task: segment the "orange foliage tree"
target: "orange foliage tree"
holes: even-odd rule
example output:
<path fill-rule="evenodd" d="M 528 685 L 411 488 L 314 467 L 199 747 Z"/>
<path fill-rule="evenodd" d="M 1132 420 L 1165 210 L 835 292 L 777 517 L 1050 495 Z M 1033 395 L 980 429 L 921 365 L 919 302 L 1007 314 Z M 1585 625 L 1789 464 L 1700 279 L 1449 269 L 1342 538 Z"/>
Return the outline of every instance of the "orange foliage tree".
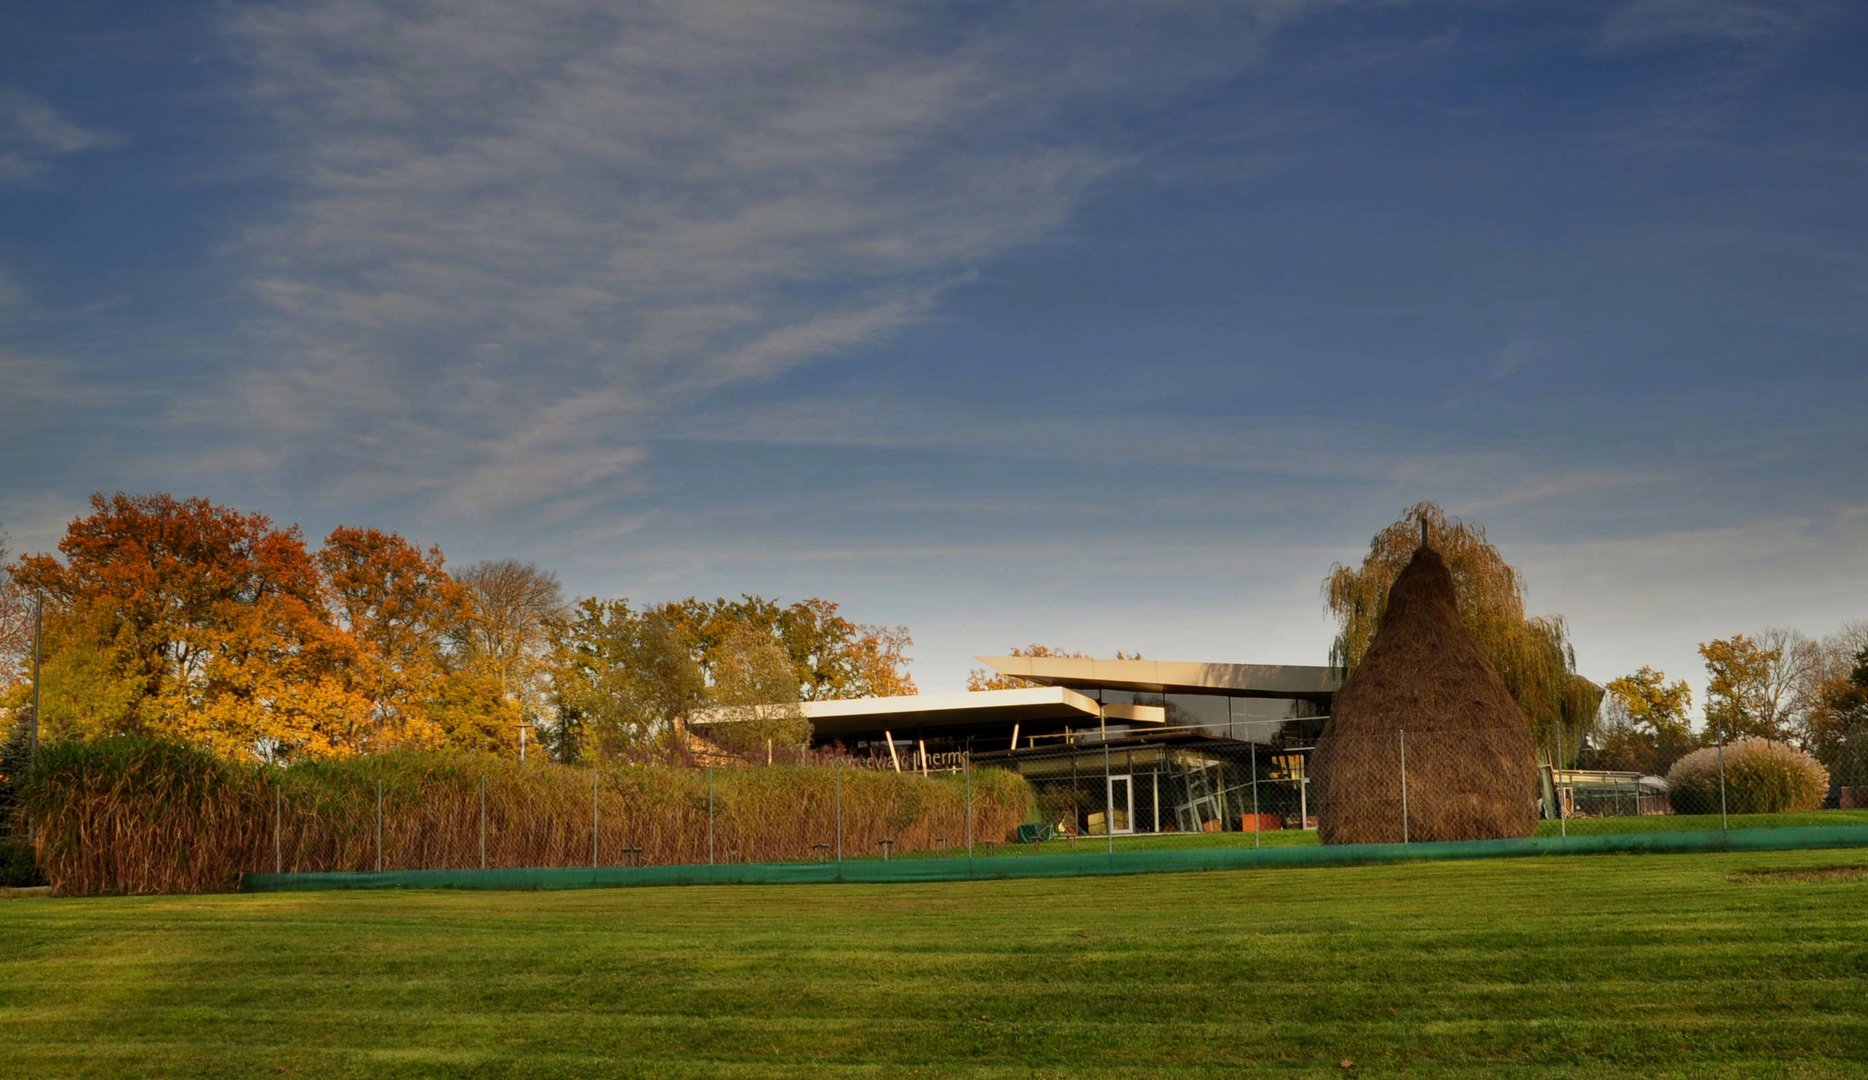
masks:
<path fill-rule="evenodd" d="M 472 663 L 476 654 L 464 648 L 475 614 L 468 590 L 448 574 L 439 548 L 419 549 L 397 534 L 373 529 L 341 526 L 331 532 L 316 557 L 325 579 L 335 625 L 349 637 L 354 649 L 344 674 L 352 692 L 370 702 L 369 748 L 453 746 L 494 751 L 514 741 L 521 717 L 516 706 L 501 692 L 498 674 L 490 663 Z"/>
<path fill-rule="evenodd" d="M 772 692 L 784 704 L 816 699 L 913 693 L 906 628 L 860 625 L 843 616 L 834 602 L 814 598 L 786 606 L 763 598 L 688 600 L 632 611 L 625 601 L 588 601 L 571 614 L 563 612 L 556 580 L 542 570 L 509 561 L 471 568 L 463 581 L 450 574 L 439 548 L 421 548 L 392 532 L 340 525 L 311 553 L 298 530 L 199 499 L 120 494 L 92 497 L 93 513 L 71 523 L 55 554 L 28 555 L 7 568 L 14 590 L 42 591 L 49 602 L 44 729 L 49 738 L 145 733 L 192 742 L 227 757 L 320 758 L 395 748 L 458 748 L 515 753 L 522 724 L 537 723 L 572 757 L 584 726 L 611 755 L 640 758 L 658 748 L 680 758 L 680 729 L 689 711 Z"/>
<path fill-rule="evenodd" d="M 47 735 L 146 732 L 198 742 L 226 755 L 247 751 L 321 756 L 346 752 L 365 710 L 336 674 L 352 645 L 327 619 L 320 577 L 296 528 L 275 528 L 266 515 L 241 513 L 198 499 L 118 494 L 92 496 L 93 514 L 72 522 L 58 548 L 64 561 L 44 554 L 23 557 L 11 570 L 21 587 L 42 591 L 47 601 L 47 661 L 44 727 Z"/>

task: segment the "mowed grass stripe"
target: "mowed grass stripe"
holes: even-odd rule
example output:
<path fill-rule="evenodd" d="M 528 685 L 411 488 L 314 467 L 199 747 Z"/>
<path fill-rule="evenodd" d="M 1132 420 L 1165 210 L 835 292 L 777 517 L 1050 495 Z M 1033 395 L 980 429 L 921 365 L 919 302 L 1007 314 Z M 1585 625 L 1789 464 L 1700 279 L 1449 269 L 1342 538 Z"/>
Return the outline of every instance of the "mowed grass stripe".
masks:
<path fill-rule="evenodd" d="M 1742 871 L 1862 864 L 1860 851 L 1543 859 L 1087 879 L 936 884 L 632 889 L 570 893 L 352 893 L 12 902 L 0 908 L 0 1051 L 30 1074 L 592 1075 L 876 1075 L 1234 1074 L 1243 1069 L 1338 1071 L 1345 1057 L 1363 1071 L 1482 1075 L 1858 1075 L 1868 1070 L 1861 1004 L 1868 986 L 1868 882 L 1732 881 Z"/>

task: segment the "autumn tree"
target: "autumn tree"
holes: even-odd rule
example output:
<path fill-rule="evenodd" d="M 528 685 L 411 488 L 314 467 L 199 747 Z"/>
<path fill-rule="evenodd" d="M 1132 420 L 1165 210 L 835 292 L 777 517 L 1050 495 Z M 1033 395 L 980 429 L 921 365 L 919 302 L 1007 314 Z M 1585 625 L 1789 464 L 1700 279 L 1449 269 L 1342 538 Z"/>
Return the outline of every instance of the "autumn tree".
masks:
<path fill-rule="evenodd" d="M 538 723 L 549 711 L 547 667 L 550 650 L 549 623 L 564 612 L 564 599 L 557 576 L 532 564 L 506 559 L 478 562 L 456 576 L 467 590 L 472 617 L 463 623 L 461 646 L 468 657 L 497 678 L 502 698 L 522 713 L 526 723 Z"/>
<path fill-rule="evenodd" d="M 1796 706 L 1800 706 L 1799 689 L 1814 659 L 1802 634 L 1769 629 L 1754 638 L 1742 633 L 1700 643 L 1700 655 L 1705 657 L 1705 735 L 1710 742 L 1731 742 L 1736 738 L 1766 738 L 1784 743 L 1799 726 Z"/>
<path fill-rule="evenodd" d="M 1830 770 L 1837 783 L 1868 786 L 1868 622 L 1857 622 L 1821 640 L 1800 696 L 1811 704 L 1801 715 L 1800 738 L 1805 747 Z"/>
<path fill-rule="evenodd" d="M 1796 630 L 1782 627 L 1767 627 L 1759 632 L 1756 639 L 1760 648 L 1775 655 L 1764 680 L 1764 698 L 1774 723 L 1787 739 L 1795 739 L 1804 727 L 1807 714 L 1820 705 L 1819 674 L 1824 662 L 1823 645 Z"/>
<path fill-rule="evenodd" d="M 793 750 L 806 746 L 813 731 L 800 706 L 801 689 L 791 657 L 777 640 L 754 625 L 744 624 L 731 629 L 716 647 L 708 696 L 714 722 L 707 727 L 708 737 L 726 750 L 754 758 L 777 750 Z"/>
<path fill-rule="evenodd" d="M 194 741 L 228 755 L 256 753 L 318 756 L 343 752 L 358 709 L 333 671 L 346 649 L 325 618 L 320 578 L 296 528 L 277 529 L 265 515 L 241 513 L 200 499 L 178 500 L 166 494 L 136 495 L 92 496 L 92 515 L 73 521 L 58 546 L 61 557 L 31 554 L 14 564 L 11 574 L 22 587 L 43 592 L 48 607 L 43 730 L 48 736 L 143 732 Z"/>
<path fill-rule="evenodd" d="M 1487 539 L 1484 527 L 1452 518 L 1433 502 L 1421 502 L 1373 537 L 1369 552 L 1358 568 L 1336 564 L 1322 587 L 1328 606 L 1338 621 L 1338 632 L 1331 648 L 1331 663 L 1347 676 L 1365 655 L 1384 613 L 1390 588 L 1421 542 L 1423 527 L 1453 574 L 1460 616 L 1504 681 L 1540 744 L 1553 749 L 1560 728 L 1565 748 L 1577 748 L 1594 717 L 1603 692 L 1576 673 L 1576 660 L 1562 617 L 1527 615 L 1522 577 Z"/>
<path fill-rule="evenodd" d="M 612 758 L 686 760 L 691 749 L 685 726 L 696 709 L 729 708 L 745 712 L 757 722 L 736 731 L 761 730 L 741 750 L 800 745 L 809 735 L 797 705 L 804 701 L 914 693 L 904 650 L 912 642 L 905 628 L 857 624 L 842 615 L 836 603 L 815 598 L 786 605 L 751 594 L 737 599 L 688 599 L 634 609 L 625 601 L 586 600 L 551 625 L 551 667 L 556 706 L 550 737 L 557 752 L 572 758 L 595 753 Z"/>
<path fill-rule="evenodd" d="M 691 643 L 694 657 L 709 680 L 722 642 L 739 628 L 751 627 L 776 639 L 791 661 L 800 689 L 800 701 L 911 694 L 916 690 L 908 669 L 907 648 L 913 642 L 906 628 L 855 623 L 841 614 L 839 604 L 816 597 L 786 605 L 765 597 L 746 595 L 734 600 L 723 598 L 707 601 L 692 597 L 662 606 L 668 617 L 680 623 Z"/>
<path fill-rule="evenodd" d="M 328 588 L 335 623 L 355 645 L 348 668 L 350 688 L 370 703 L 369 748 L 454 746 L 484 751 L 515 747 L 520 710 L 501 695 L 497 673 L 454 644 L 473 637 L 475 613 L 468 590 L 448 574 L 439 548 L 419 549 L 396 533 L 342 526 L 333 530 L 316 556 Z"/>
<path fill-rule="evenodd" d="M 28 589 L 15 582 L 11 569 L 7 564 L 7 551 L 4 532 L 0 532 L 0 692 L 26 677 L 32 634 L 34 602 Z"/>
<path fill-rule="evenodd" d="M 980 691 L 1023 688 L 1040 684 L 1015 676 L 1011 676 L 985 668 L 973 668 L 968 673 L 966 688 L 970 691 Z M 1046 657 L 1088 659 L 1090 654 L 1064 650 L 1039 643 L 1034 643 L 1023 647 L 1013 646 L 1007 651 L 1010 657 Z M 1124 652 L 1119 650 L 1113 655 L 1116 660 L 1139 660 L 1144 658 L 1140 652 Z"/>
<path fill-rule="evenodd" d="M 908 671 L 909 663 L 905 650 L 913 643 L 906 626 L 858 625 L 846 645 L 847 667 L 850 678 L 842 697 L 878 697 L 911 696 L 919 692 Z"/>
<path fill-rule="evenodd" d="M 1691 689 L 1684 680 L 1667 681 L 1664 674 L 1646 665 L 1634 673 L 1612 680 L 1606 686 L 1607 695 L 1591 737 L 1591 763 L 1600 768 L 1660 774 L 1676 759 L 1696 745 L 1690 727 Z"/>

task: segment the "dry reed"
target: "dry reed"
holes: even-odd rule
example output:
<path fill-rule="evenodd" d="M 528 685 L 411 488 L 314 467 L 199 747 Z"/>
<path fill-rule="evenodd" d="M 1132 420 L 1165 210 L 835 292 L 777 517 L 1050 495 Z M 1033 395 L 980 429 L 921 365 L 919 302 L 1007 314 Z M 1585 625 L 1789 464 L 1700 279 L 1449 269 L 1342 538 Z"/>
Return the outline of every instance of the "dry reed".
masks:
<path fill-rule="evenodd" d="M 843 853 L 873 855 L 884 838 L 899 852 L 958 846 L 967 834 L 965 781 L 958 776 L 924 777 L 821 765 L 701 769 L 631 766 L 595 770 L 465 755 L 389 754 L 281 768 L 235 765 L 185 746 L 140 738 L 49 746 L 22 793 L 27 812 L 39 826 L 41 863 L 57 895 L 229 891 L 244 873 L 646 865 L 828 858 L 835 850 L 840 805 Z M 1006 838 L 1032 811 L 1032 791 L 1017 775 L 987 769 L 973 775 L 973 836 Z"/>

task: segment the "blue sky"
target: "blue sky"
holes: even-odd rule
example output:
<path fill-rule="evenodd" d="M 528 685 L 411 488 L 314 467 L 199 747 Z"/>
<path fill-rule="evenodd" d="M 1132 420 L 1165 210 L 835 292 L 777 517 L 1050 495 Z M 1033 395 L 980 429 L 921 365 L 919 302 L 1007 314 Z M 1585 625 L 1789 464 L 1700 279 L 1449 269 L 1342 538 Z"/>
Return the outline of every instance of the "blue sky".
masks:
<path fill-rule="evenodd" d="M 1868 12 L 1853 3 L 1642 0 L 1575 4 L 1340 2 L 878 5 L 863 3 L 344 3 L 34 6 L 9 16 L 0 52 L 0 518 L 14 551 L 48 548 L 94 489 L 202 494 L 322 533 L 341 521 L 393 528 L 465 560 L 512 555 L 554 568 L 576 594 L 831 596 L 860 620 L 909 624 L 922 688 L 957 689 L 974 655 L 1029 641 L 1166 658 L 1323 663 L 1331 633 L 1319 581 L 1405 506 L 1428 497 L 1481 524 L 1528 577 L 1532 609 L 1568 617 L 1584 672 L 1602 680 L 1649 663 L 1700 682 L 1696 642 L 1777 623 L 1820 635 L 1868 614 L 1868 66 Z"/>

